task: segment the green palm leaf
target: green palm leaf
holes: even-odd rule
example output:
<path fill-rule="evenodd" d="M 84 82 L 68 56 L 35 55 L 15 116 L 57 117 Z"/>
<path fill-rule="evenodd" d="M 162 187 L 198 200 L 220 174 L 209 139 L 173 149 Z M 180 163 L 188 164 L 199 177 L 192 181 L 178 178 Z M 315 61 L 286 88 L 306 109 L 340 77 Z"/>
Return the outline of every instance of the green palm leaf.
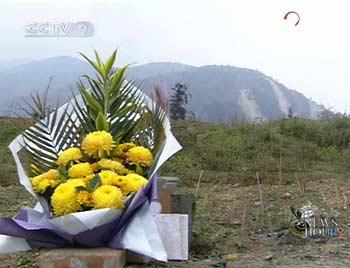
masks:
<path fill-rule="evenodd" d="M 162 97 L 161 90 L 159 87 L 156 87 L 154 91 L 153 98 L 153 106 L 150 108 L 146 107 L 146 112 L 142 116 L 135 128 L 135 132 L 131 138 L 139 144 L 146 147 L 151 148 L 154 156 L 154 160 L 152 165 L 148 171 L 148 174 L 152 174 L 158 162 L 160 156 L 163 150 L 165 143 L 165 129 L 164 127 L 167 114 L 166 113 L 167 109 L 165 101 Z"/>
<path fill-rule="evenodd" d="M 60 111 L 58 102 L 54 109 L 50 109 L 47 105 L 47 91 L 41 96 L 37 93 L 32 96 L 33 104 L 29 106 L 30 110 L 22 106 L 22 110 L 27 110 L 28 115 L 29 113 L 36 123 L 22 134 L 24 143 L 23 146 L 25 152 L 30 163 L 36 167 L 34 171 L 28 170 L 31 176 L 40 174 L 52 168 L 57 168 L 56 160 L 57 160 L 59 153 L 68 148 L 75 146 L 79 143 L 80 139 L 79 129 L 76 123 L 77 119 L 73 119 L 72 112 L 69 112 L 69 106 L 67 105 L 63 111 Z"/>
<path fill-rule="evenodd" d="M 82 98 L 83 105 L 82 106 L 75 97 L 75 111 L 82 127 L 86 133 L 98 130 L 102 130 L 109 131 L 116 141 L 124 141 L 126 136 L 132 136 L 130 134 L 137 124 L 144 111 L 143 105 L 144 94 L 138 90 L 134 83 L 126 80 L 124 76 L 128 65 L 117 69 L 113 69 L 116 58 L 116 52 L 114 52 L 105 63 L 104 63 L 96 52 L 96 61 L 91 60 L 87 56 L 82 55 L 92 66 L 97 71 L 95 79 L 86 75 L 82 77 L 87 81 L 90 88 L 87 88 L 81 80 L 78 84 L 79 91 Z"/>

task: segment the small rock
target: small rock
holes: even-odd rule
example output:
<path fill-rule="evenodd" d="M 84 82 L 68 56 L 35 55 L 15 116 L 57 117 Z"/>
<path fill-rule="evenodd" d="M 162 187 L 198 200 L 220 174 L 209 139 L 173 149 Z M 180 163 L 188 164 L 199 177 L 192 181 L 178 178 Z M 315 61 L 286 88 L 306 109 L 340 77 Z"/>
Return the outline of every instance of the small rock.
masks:
<path fill-rule="evenodd" d="M 264 257 L 264 260 L 267 261 L 271 261 L 273 259 L 273 255 L 266 255 L 268 256 Z"/>
<path fill-rule="evenodd" d="M 236 188 L 240 186 L 240 183 L 237 183 L 232 186 L 235 188 Z"/>
<path fill-rule="evenodd" d="M 283 236 L 287 234 L 287 233 L 282 231 L 283 232 L 279 232 L 277 235 L 278 238 L 281 238 Z"/>
<path fill-rule="evenodd" d="M 200 220 L 203 221 L 208 221 L 210 219 L 210 215 L 208 214 L 203 214 L 199 216 Z"/>
<path fill-rule="evenodd" d="M 213 264 L 212 263 L 212 267 L 221 268 L 226 268 L 227 267 L 227 263 L 224 261 L 221 261 L 217 262 Z"/>
<path fill-rule="evenodd" d="M 254 241 L 258 239 L 260 237 L 253 235 L 252 235 L 248 237 L 250 238 L 250 239 Z"/>
<path fill-rule="evenodd" d="M 266 208 L 265 207 L 265 211 L 269 211 L 275 207 L 275 205 L 273 204 L 268 204 Z"/>
<path fill-rule="evenodd" d="M 304 255 L 306 256 L 300 256 L 300 260 L 307 261 L 313 261 L 315 258 L 313 256 L 309 255 Z"/>
<path fill-rule="evenodd" d="M 292 196 L 292 194 L 288 192 L 284 193 L 281 197 L 287 199 L 291 198 Z"/>

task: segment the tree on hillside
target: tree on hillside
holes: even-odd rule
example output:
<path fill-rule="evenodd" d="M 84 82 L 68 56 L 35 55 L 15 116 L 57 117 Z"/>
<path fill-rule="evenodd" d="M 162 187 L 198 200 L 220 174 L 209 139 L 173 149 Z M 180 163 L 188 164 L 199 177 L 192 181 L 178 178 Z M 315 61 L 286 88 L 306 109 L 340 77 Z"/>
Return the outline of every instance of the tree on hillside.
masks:
<path fill-rule="evenodd" d="M 294 116 L 294 114 L 292 106 L 291 105 L 288 109 L 288 118 L 293 118 Z"/>
<path fill-rule="evenodd" d="M 346 112 L 342 113 L 338 112 L 335 111 L 334 107 L 327 107 L 321 104 L 321 109 L 318 113 L 317 118 L 321 120 L 330 120 L 342 118 L 348 118 L 348 116 Z"/>
<path fill-rule="evenodd" d="M 188 89 L 186 85 L 181 83 L 176 83 L 175 87 L 172 88 L 173 93 L 170 99 L 170 116 L 171 120 L 177 121 L 178 120 L 184 120 L 186 117 L 187 111 L 185 107 L 188 103 L 188 99 L 192 96 L 188 93 Z"/>

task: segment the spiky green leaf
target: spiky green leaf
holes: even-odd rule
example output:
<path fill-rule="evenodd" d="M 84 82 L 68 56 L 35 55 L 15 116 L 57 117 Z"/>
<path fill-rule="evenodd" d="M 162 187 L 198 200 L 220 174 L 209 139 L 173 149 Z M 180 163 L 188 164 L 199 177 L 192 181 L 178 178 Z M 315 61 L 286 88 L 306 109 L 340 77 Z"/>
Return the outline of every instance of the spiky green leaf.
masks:
<path fill-rule="evenodd" d="M 99 113 L 96 120 L 96 129 L 100 131 L 107 131 L 108 133 L 109 129 L 109 125 L 104 115 L 100 112 Z"/>

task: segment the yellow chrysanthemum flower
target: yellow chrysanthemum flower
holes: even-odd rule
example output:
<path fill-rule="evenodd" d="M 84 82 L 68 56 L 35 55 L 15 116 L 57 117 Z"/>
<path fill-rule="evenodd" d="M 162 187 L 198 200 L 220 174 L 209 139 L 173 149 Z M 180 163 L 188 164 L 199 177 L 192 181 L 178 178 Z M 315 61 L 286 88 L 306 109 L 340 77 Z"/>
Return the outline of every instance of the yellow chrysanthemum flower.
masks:
<path fill-rule="evenodd" d="M 43 179 L 39 181 L 40 182 L 34 183 L 32 184 L 34 191 L 38 193 L 42 193 L 41 194 L 45 192 L 46 190 L 50 185 L 50 180 L 46 179 Z"/>
<path fill-rule="evenodd" d="M 103 185 L 111 185 L 113 184 L 113 180 L 117 178 L 118 176 L 118 174 L 113 171 L 108 170 L 104 170 L 100 172 L 99 175 L 101 179 Z"/>
<path fill-rule="evenodd" d="M 106 158 L 99 160 L 98 164 L 102 170 L 112 170 L 118 174 L 120 175 L 124 175 L 129 173 L 129 171 L 124 165 L 117 161 L 109 160 L 111 159 L 104 159 Z"/>
<path fill-rule="evenodd" d="M 55 215 L 58 216 L 66 215 L 67 214 L 76 212 L 82 209 L 77 199 L 77 192 L 76 188 L 73 184 L 69 183 L 63 183 L 58 186 L 51 197 L 51 202 L 53 209 Z"/>
<path fill-rule="evenodd" d="M 77 202 L 81 205 L 88 207 L 93 207 L 93 202 L 91 193 L 90 193 L 87 191 L 79 191 L 77 194 Z"/>
<path fill-rule="evenodd" d="M 63 165 L 67 165 L 70 161 L 78 161 L 82 158 L 82 154 L 80 150 L 80 149 L 73 147 L 74 148 L 70 148 L 62 152 L 59 156 L 57 160 L 57 164 Z"/>
<path fill-rule="evenodd" d="M 59 172 L 57 170 L 51 169 L 45 173 L 42 174 L 32 178 L 32 183 L 36 184 L 40 182 L 40 181 L 45 179 L 54 180 L 58 180 L 59 178 Z"/>
<path fill-rule="evenodd" d="M 59 174 L 58 170 L 52 169 L 50 169 L 50 170 L 46 172 L 41 175 L 43 178 L 44 179 L 49 179 L 58 180 L 59 178 Z"/>
<path fill-rule="evenodd" d="M 31 179 L 31 183 L 34 191 L 38 193 L 44 193 L 48 187 L 54 188 L 60 184 L 59 176 L 59 172 L 56 170 L 52 169 L 47 172 L 32 178 Z"/>
<path fill-rule="evenodd" d="M 90 133 L 86 136 L 82 142 L 81 146 L 85 153 L 91 157 L 93 157 L 98 158 L 96 157 L 102 158 L 106 152 L 108 155 L 115 145 L 113 138 L 111 134 L 105 131 L 96 131 L 91 133 Z"/>
<path fill-rule="evenodd" d="M 84 179 L 68 179 L 66 183 L 71 185 L 75 187 L 79 187 L 80 186 L 85 187 L 86 185 L 86 181 L 85 183 Z"/>
<path fill-rule="evenodd" d="M 100 170 L 100 166 L 99 166 L 98 162 L 94 162 L 96 163 L 91 163 L 90 165 L 94 172 L 95 173 Z"/>
<path fill-rule="evenodd" d="M 124 197 L 121 190 L 118 187 L 109 185 L 103 185 L 95 190 L 92 195 L 93 200 L 95 209 L 106 208 L 113 208 L 120 209 L 124 208 Z"/>
<path fill-rule="evenodd" d="M 54 188 L 58 186 L 60 183 L 60 181 L 58 180 L 42 179 L 41 181 L 36 184 L 33 183 L 33 188 L 35 192 L 43 194 L 41 193 L 44 193 L 46 191 L 48 187 Z"/>
<path fill-rule="evenodd" d="M 118 186 L 119 188 L 123 188 L 122 187 L 125 183 L 126 182 L 125 179 L 126 176 L 117 176 L 113 178 L 112 177 L 112 182 L 111 184 L 115 186 Z"/>
<path fill-rule="evenodd" d="M 90 175 L 86 176 L 83 178 L 82 179 L 85 184 L 91 181 L 95 176 L 95 174 Z"/>
<path fill-rule="evenodd" d="M 137 146 L 133 148 L 132 148 L 126 153 L 127 157 L 127 162 L 134 164 L 137 164 L 150 167 L 153 161 L 153 156 L 150 150 L 142 146 Z"/>
<path fill-rule="evenodd" d="M 71 178 L 82 178 L 86 176 L 91 175 L 93 174 L 93 170 L 90 165 L 89 163 L 82 163 L 74 165 L 73 166 L 69 168 L 68 172 L 68 176 Z"/>
<path fill-rule="evenodd" d="M 130 142 L 131 143 L 127 143 L 119 144 L 116 149 L 114 153 L 114 157 L 115 155 L 118 159 L 122 159 L 125 160 L 127 158 L 126 153 L 132 148 L 136 147 L 136 145 L 134 143 Z"/>
<path fill-rule="evenodd" d="M 145 178 L 137 174 L 130 174 L 124 177 L 124 182 L 121 183 L 120 186 L 124 195 L 132 194 L 133 195 L 135 194 L 143 187 L 148 183 L 148 180 Z"/>

